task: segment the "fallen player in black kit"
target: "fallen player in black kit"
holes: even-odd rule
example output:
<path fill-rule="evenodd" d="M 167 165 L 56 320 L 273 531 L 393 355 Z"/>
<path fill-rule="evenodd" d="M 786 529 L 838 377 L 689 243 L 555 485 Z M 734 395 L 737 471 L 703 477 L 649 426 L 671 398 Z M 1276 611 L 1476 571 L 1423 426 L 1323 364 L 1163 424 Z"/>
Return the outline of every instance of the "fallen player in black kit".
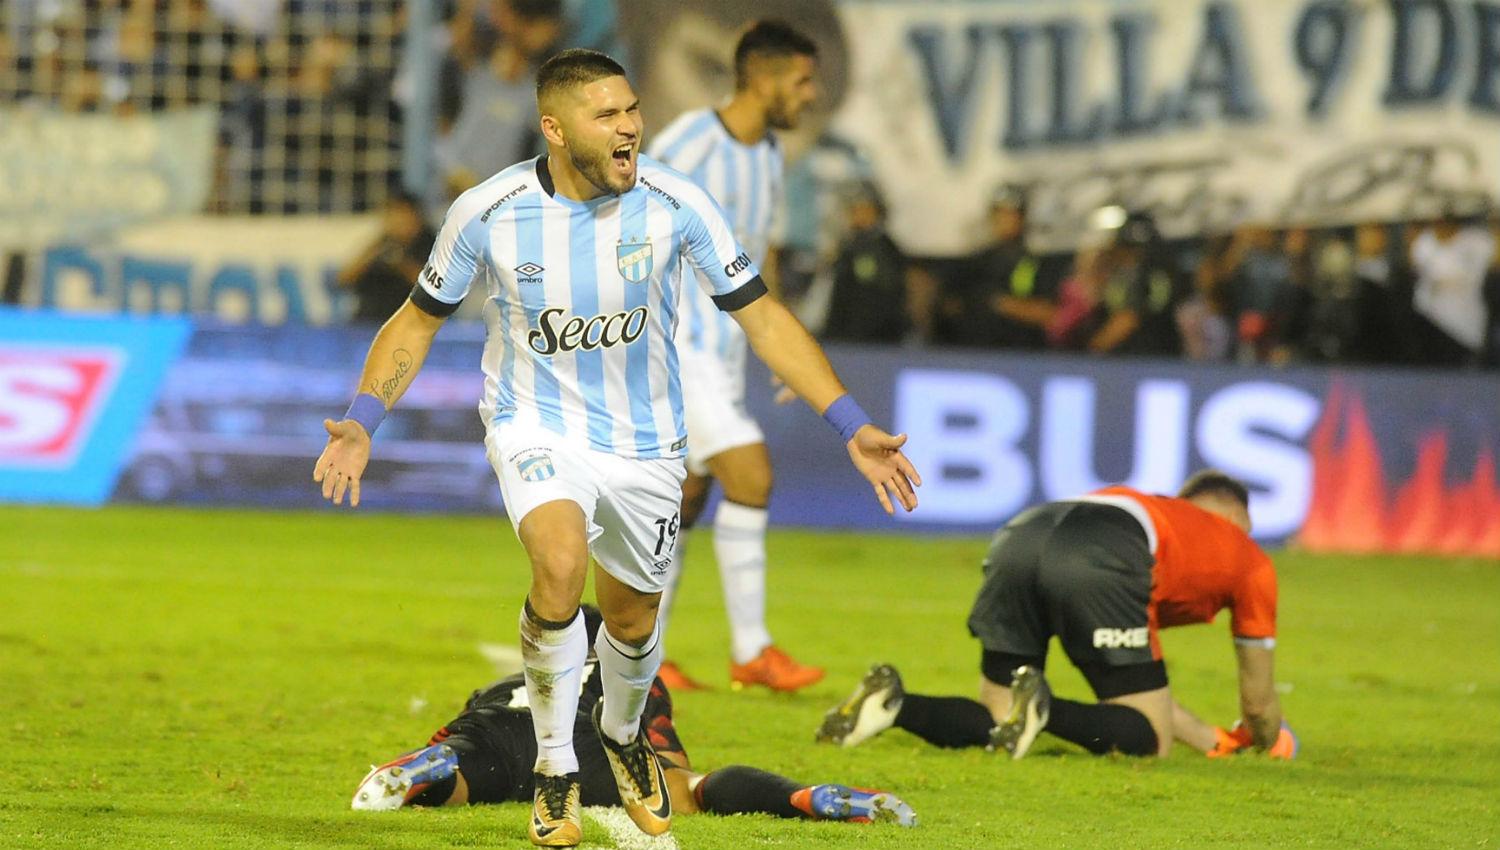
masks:
<path fill-rule="evenodd" d="M 536 745 L 523 677 L 519 672 L 471 695 L 460 715 L 434 734 L 427 745 L 371 770 L 361 782 L 351 803 L 355 810 L 393 810 L 407 805 L 433 806 L 532 801 Z M 692 769 L 673 723 L 671 697 L 660 677 L 652 685 L 641 722 L 662 765 L 675 812 L 720 814 L 765 813 L 782 817 L 916 825 L 912 808 L 893 794 L 835 784 L 806 785 L 751 766 L 729 766 L 702 774 Z M 589 659 L 575 721 L 575 738 L 581 773 L 581 804 L 585 806 L 621 806 L 617 786 L 590 716 L 602 690 L 596 663 Z M 591 637 L 599 625 L 599 615 L 590 605 L 583 608 Z"/>

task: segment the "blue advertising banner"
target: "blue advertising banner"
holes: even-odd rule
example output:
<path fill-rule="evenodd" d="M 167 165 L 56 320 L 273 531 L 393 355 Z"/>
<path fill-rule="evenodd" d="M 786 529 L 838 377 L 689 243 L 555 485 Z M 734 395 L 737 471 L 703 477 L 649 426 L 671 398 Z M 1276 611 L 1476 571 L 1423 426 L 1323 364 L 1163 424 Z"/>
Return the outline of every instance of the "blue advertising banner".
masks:
<path fill-rule="evenodd" d="M 311 478 L 312 464 L 326 440 L 323 419 L 342 415 L 351 398 L 374 328 L 309 329 L 304 327 L 251 328 L 201 326 L 161 389 L 153 414 L 139 436 L 132 459 L 120 481 L 117 498 L 132 501 L 312 508 L 325 504 Z M 494 511 L 500 506 L 498 485 L 484 455 L 477 404 L 483 387 L 479 364 L 483 330 L 477 324 L 453 322 L 438 336 L 417 380 L 382 425 L 364 481 L 361 509 L 433 511 Z"/>
<path fill-rule="evenodd" d="M 1214 466 L 1248 482 L 1256 537 L 1344 550 L 1412 550 L 1473 551 L 1481 539 L 1500 557 L 1500 488 L 1493 487 L 1495 447 L 1500 445 L 1500 381 L 1494 375 L 1397 371 L 1216 367 L 1165 361 L 842 348 L 829 351 L 844 380 L 873 416 L 910 436 L 905 450 L 924 475 L 920 508 L 893 524 L 915 530 L 987 532 L 1032 503 L 1070 497 L 1117 481 L 1154 492 L 1173 492 L 1195 468 Z M 802 407 L 774 408 L 765 381 L 752 376 L 752 407 L 765 428 L 778 472 L 772 520 L 802 525 L 877 526 L 883 524 L 864 483 L 855 477 L 818 418 Z"/>
<path fill-rule="evenodd" d="M 0 501 L 62 501 L 96 505 L 108 499 L 143 419 L 152 409 L 160 382 L 192 330 L 187 320 L 135 318 L 78 318 L 38 312 L 0 309 Z"/>
<path fill-rule="evenodd" d="M 910 436 L 906 451 L 925 477 L 918 511 L 887 518 L 823 421 L 800 403 L 777 407 L 768 375 L 756 364 L 749 379 L 751 411 L 763 425 L 777 471 L 771 519 L 781 525 L 986 534 L 1026 506 L 1118 482 L 1169 493 L 1196 467 L 1215 466 L 1248 482 L 1257 537 L 1337 551 L 1432 551 L 1500 556 L 1500 485 L 1495 472 L 1500 426 L 1500 379 L 1479 373 L 1213 367 L 1163 361 L 961 353 L 839 346 L 829 351 L 845 382 L 875 418 Z M 354 388 L 373 328 L 198 326 L 171 321 L 85 319 L 0 312 L 0 501 L 105 501 L 323 508 L 310 468 L 325 439 L 322 420 L 342 413 Z M 362 510 L 499 513 L 499 487 L 484 454 L 480 416 L 482 328 L 459 320 L 442 330 L 417 380 L 381 428 L 363 488 Z"/>

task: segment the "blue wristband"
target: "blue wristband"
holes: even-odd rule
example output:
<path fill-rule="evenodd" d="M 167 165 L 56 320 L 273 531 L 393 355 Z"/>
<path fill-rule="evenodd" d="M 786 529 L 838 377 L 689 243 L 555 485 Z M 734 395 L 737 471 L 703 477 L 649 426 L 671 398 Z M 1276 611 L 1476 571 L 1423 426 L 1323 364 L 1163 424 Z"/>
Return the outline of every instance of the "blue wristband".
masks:
<path fill-rule="evenodd" d="M 343 418 L 358 422 L 364 428 L 368 435 L 372 437 L 388 411 L 383 402 L 373 394 L 367 393 L 361 393 L 355 397 Z"/>
<path fill-rule="evenodd" d="M 861 427 L 872 423 L 871 419 L 848 393 L 836 399 L 824 412 L 822 417 L 838 432 L 845 443 L 849 442 Z"/>

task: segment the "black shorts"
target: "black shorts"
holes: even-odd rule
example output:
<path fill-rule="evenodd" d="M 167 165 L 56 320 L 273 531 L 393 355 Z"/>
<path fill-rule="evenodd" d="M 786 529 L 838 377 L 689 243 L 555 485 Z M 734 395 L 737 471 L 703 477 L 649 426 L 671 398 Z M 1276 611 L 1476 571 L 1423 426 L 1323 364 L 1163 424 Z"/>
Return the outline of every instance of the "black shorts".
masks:
<path fill-rule="evenodd" d="M 531 802 L 534 792 L 533 770 L 537 752 L 534 728 L 529 710 L 511 707 L 511 693 L 523 685 L 517 675 L 471 697 L 463 712 L 431 738 L 430 743 L 447 743 L 457 754 L 460 768 L 468 785 L 470 804 L 516 801 Z M 579 763 L 582 806 L 621 806 L 616 783 L 591 718 L 592 709 L 599 696 L 597 673 L 591 672 L 574 719 L 573 744 Z M 642 726 L 656 752 L 686 755 L 673 723 L 671 697 L 659 678 L 653 684 L 643 711 Z"/>
<path fill-rule="evenodd" d="M 1165 671 L 1152 646 L 1147 622 L 1154 562 L 1144 530 L 1131 514 L 1115 506 L 1086 502 L 1048 503 L 1020 514 L 995 535 L 984 563 L 985 579 L 971 611 L 967 626 L 985 649 L 982 671 L 991 681 L 1008 686 L 1010 671 L 1021 664 L 1044 665 L 1050 638 L 1056 635 L 1069 659 L 1082 671 L 1100 700 L 1166 686 Z"/>

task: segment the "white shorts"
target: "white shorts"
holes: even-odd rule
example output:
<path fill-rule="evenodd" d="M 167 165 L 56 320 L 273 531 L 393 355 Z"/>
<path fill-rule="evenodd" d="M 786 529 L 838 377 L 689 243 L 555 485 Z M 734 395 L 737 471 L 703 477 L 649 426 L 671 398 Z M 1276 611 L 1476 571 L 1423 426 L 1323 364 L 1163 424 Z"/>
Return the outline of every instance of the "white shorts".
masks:
<path fill-rule="evenodd" d="M 610 575 L 644 594 L 659 592 L 665 587 L 677 536 L 684 467 L 682 459 L 637 459 L 621 457 L 577 445 L 544 428 L 508 424 L 488 429 L 485 442 L 487 456 L 498 477 L 506 511 L 517 532 L 523 519 L 531 510 L 550 501 L 565 500 L 577 503 L 584 513 L 591 554 Z"/>
<path fill-rule="evenodd" d="M 764 442 L 764 435 L 758 424 L 748 413 L 745 402 L 745 380 L 743 364 L 733 365 L 717 357 L 682 348 L 679 354 L 686 428 L 688 432 L 687 469 L 696 476 L 708 475 L 707 460 L 729 449 Z"/>

